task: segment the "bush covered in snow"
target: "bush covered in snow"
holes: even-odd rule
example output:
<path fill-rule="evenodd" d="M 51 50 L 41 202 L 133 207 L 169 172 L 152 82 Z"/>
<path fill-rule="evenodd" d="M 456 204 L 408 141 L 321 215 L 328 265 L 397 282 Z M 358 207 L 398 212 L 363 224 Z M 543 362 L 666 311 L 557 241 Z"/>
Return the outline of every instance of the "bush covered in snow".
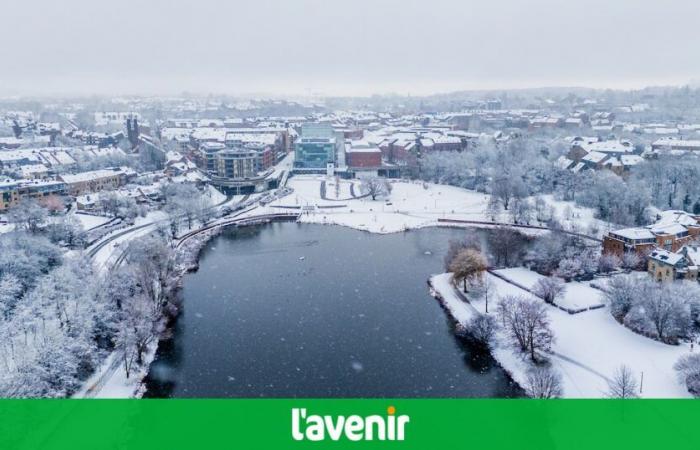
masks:
<path fill-rule="evenodd" d="M 688 391 L 696 397 L 700 397 L 700 354 L 689 354 L 680 358 L 674 366 L 674 368 L 678 373 L 681 382 L 685 383 Z"/>
<path fill-rule="evenodd" d="M 564 283 L 561 279 L 554 277 L 547 278 L 542 278 L 538 280 L 532 288 L 533 293 L 544 300 L 546 303 L 555 304 L 557 300 L 563 296 L 566 290 L 566 287 Z"/>

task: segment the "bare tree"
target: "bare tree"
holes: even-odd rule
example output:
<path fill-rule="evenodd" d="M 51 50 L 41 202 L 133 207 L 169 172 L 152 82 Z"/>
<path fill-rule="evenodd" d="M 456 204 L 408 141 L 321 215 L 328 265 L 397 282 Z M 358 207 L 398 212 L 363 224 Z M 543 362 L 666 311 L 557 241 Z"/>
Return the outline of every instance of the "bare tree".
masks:
<path fill-rule="evenodd" d="M 390 194 L 392 189 L 391 184 L 385 179 L 377 177 L 370 177 L 362 180 L 362 185 L 367 193 L 371 196 L 372 200 L 376 200 L 377 196 L 386 196 Z"/>
<path fill-rule="evenodd" d="M 449 265 L 449 269 L 453 274 L 454 282 L 463 282 L 463 290 L 467 292 L 467 283 L 480 280 L 488 266 L 486 260 L 482 254 L 476 250 L 470 248 L 466 248 L 458 252 Z"/>
<path fill-rule="evenodd" d="M 469 337 L 477 344 L 486 348 L 490 347 L 496 333 L 498 326 L 494 318 L 488 315 L 477 315 L 471 320 L 469 322 L 466 327 Z"/>
<path fill-rule="evenodd" d="M 563 296 L 566 290 L 566 287 L 564 283 L 561 279 L 554 277 L 540 278 L 532 288 L 534 294 L 541 298 L 546 302 L 552 304 L 556 303 L 557 300 Z"/>
<path fill-rule="evenodd" d="M 608 381 L 608 389 L 607 396 L 610 398 L 614 398 L 625 399 L 638 397 L 638 383 L 631 370 L 628 366 L 622 364 L 616 371 L 612 379 Z"/>
<path fill-rule="evenodd" d="M 512 342 L 524 352 L 528 352 L 532 361 L 537 361 L 537 355 L 539 351 L 549 351 L 555 338 L 550 326 L 549 318 L 546 311 L 546 307 L 543 303 L 523 297 L 515 297 L 509 296 L 503 298 L 499 304 L 498 313 L 501 317 L 504 326 Z"/>
<path fill-rule="evenodd" d="M 546 367 L 535 367 L 528 372 L 525 385 L 524 387 L 527 395 L 532 398 L 544 399 L 548 399 L 560 397 L 563 393 L 561 377 L 557 372 L 550 368 Z"/>
<path fill-rule="evenodd" d="M 491 252 L 495 260 L 495 264 L 501 266 L 509 266 L 513 261 L 518 259 L 523 251 L 527 242 L 527 237 L 517 231 L 507 227 L 500 226 L 492 230 L 488 235 L 488 247 Z"/>

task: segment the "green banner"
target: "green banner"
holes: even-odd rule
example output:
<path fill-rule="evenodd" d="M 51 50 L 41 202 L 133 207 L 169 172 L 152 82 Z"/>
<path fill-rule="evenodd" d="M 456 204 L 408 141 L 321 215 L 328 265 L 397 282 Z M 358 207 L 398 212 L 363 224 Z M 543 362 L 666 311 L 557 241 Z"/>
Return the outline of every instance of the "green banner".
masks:
<path fill-rule="evenodd" d="M 395 399 L 220 399 L 200 400 L 0 400 L 1 449 L 229 449 L 382 448 L 431 449 L 454 448 L 502 449 L 683 449 L 700 448 L 700 403 L 692 400 L 601 400 Z"/>

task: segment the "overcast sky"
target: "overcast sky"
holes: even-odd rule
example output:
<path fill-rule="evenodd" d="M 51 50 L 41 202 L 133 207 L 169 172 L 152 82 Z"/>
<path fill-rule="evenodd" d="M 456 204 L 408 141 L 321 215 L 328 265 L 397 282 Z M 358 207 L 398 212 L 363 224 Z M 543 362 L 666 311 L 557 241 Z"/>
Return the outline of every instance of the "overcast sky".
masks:
<path fill-rule="evenodd" d="M 700 0 L 478 0 L 253 0 L 249 1 L 229 0 L 37 0 L 5 2 L 0 17 L 0 94 L 164 94 L 181 92 L 358 95 L 392 92 L 415 95 L 456 90 L 556 86 L 577 86 L 630 88 L 652 85 L 683 84 L 700 79 Z"/>

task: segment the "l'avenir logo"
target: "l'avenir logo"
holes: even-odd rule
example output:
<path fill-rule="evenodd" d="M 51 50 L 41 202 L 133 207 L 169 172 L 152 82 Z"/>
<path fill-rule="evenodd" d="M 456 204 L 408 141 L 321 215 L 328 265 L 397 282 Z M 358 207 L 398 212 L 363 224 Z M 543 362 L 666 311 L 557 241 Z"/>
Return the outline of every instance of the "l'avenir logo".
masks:
<path fill-rule="evenodd" d="M 410 420 L 409 415 L 397 415 L 395 406 L 389 406 L 385 415 L 371 415 L 367 416 L 353 415 L 348 416 L 318 415 L 309 413 L 306 408 L 292 408 L 291 415 L 292 438 L 297 441 L 307 440 L 312 441 L 322 441 L 327 439 L 337 441 L 343 438 L 352 441 L 369 441 L 376 440 L 401 441 L 405 440 L 406 427 Z"/>

